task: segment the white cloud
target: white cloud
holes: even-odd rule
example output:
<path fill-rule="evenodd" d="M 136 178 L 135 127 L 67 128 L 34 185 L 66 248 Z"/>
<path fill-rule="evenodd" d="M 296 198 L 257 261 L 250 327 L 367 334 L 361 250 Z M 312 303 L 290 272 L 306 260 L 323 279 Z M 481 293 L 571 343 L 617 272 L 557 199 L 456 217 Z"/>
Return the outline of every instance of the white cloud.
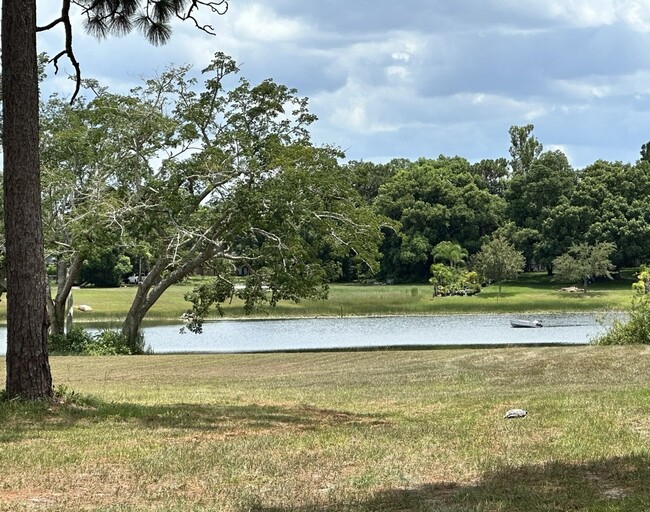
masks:
<path fill-rule="evenodd" d="M 556 80 L 554 86 L 558 91 L 571 98 L 582 100 L 589 100 L 608 97 L 612 92 L 612 88 L 610 82 L 597 77 L 586 77 L 573 80 Z"/>
<path fill-rule="evenodd" d="M 378 155 L 416 157 L 455 153 L 471 158 L 507 156 L 508 126 L 534 122 L 540 141 L 571 151 L 578 165 L 601 159 L 636 158 L 640 144 L 646 141 L 650 125 L 650 0 L 464 0 L 456 3 L 443 0 L 413 0 L 406 9 L 395 3 L 378 8 L 371 0 L 326 3 L 285 0 L 264 3 L 259 0 L 233 0 L 225 17 L 201 12 L 201 22 L 213 25 L 217 36 L 208 36 L 189 23 L 175 23 L 171 42 L 165 47 L 150 47 L 139 34 L 97 42 L 83 33 L 78 15 L 75 19 L 75 48 L 85 77 L 95 77 L 116 92 L 123 92 L 172 64 L 193 64 L 197 70 L 207 65 L 218 50 L 234 57 L 251 83 L 269 77 L 310 97 L 311 110 L 321 119 L 314 127 L 314 141 L 354 148 L 353 158 L 367 158 Z M 52 54 L 62 50 L 62 31 L 58 28 L 48 34 L 39 34 L 40 49 Z M 72 67 L 62 59 L 62 75 L 47 80 L 43 87 L 70 94 L 73 86 L 65 77 Z M 58 16 L 59 0 L 38 0 L 41 25 Z"/>
<path fill-rule="evenodd" d="M 572 22 L 571 23 L 576 26 L 590 27 L 613 24 L 617 19 L 617 9 L 615 0 L 560 0 L 546 3 L 548 10 L 552 17 Z"/>
<path fill-rule="evenodd" d="M 561 21 L 569 26 L 582 27 L 593 27 L 608 26 L 620 23 L 638 31 L 645 32 L 650 31 L 650 0 L 532 0 L 529 5 L 541 16 Z"/>
<path fill-rule="evenodd" d="M 386 73 L 389 78 L 406 79 L 409 75 L 408 68 L 401 66 L 388 66 L 386 69 Z"/>
<path fill-rule="evenodd" d="M 284 18 L 279 16 L 273 11 L 264 5 L 255 3 L 244 7 L 241 11 L 237 11 L 235 5 L 231 5 L 231 9 L 230 14 L 234 16 L 233 26 L 235 31 L 243 37 L 249 40 L 264 42 L 294 41 L 304 38 L 311 30 L 305 23 L 296 18 Z"/>
<path fill-rule="evenodd" d="M 611 77 L 595 76 L 587 76 L 572 80 L 555 80 L 554 89 L 565 97 L 565 101 L 577 100 L 586 102 L 599 100 L 621 98 L 625 97 L 640 99 L 650 96 L 650 70 L 639 70 L 633 73 Z"/>
<path fill-rule="evenodd" d="M 363 133 L 374 133 L 390 131 L 397 131 L 400 127 L 395 123 L 383 119 L 385 112 L 380 106 L 385 100 L 385 89 L 366 90 L 363 84 L 352 80 L 345 87 L 331 94 L 324 94 L 315 99 L 314 104 L 320 107 L 319 110 L 326 110 L 330 112 L 327 121 L 342 132 Z"/>
<path fill-rule="evenodd" d="M 573 162 L 572 151 L 567 145 L 563 144 L 544 144 L 544 150 L 549 151 L 560 151 L 566 156 L 569 163 L 573 168 Z"/>
<path fill-rule="evenodd" d="M 395 52 L 391 55 L 394 60 L 406 62 L 406 63 L 410 60 L 411 54 L 410 52 Z"/>

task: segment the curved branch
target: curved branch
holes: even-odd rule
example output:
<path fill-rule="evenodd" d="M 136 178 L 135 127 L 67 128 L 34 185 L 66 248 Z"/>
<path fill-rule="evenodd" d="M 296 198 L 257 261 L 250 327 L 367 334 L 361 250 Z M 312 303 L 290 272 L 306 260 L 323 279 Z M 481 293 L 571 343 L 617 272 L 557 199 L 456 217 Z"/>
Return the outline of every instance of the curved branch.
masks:
<path fill-rule="evenodd" d="M 75 70 L 75 88 L 69 104 L 72 104 L 78 95 L 81 87 L 81 71 L 79 63 L 76 58 L 73 50 L 72 41 L 72 25 L 70 19 L 70 10 L 71 0 L 62 0 L 61 17 L 42 27 L 37 27 L 37 32 L 50 30 L 60 23 L 64 24 L 65 36 L 65 45 L 63 50 L 53 57 L 50 61 L 54 66 L 55 70 L 55 74 L 59 72 L 58 62 L 61 57 L 67 56 Z"/>
<path fill-rule="evenodd" d="M 212 12 L 223 16 L 228 11 L 229 5 L 227 0 L 218 0 L 210 1 L 192 0 L 191 4 L 186 12 L 176 12 L 176 16 L 183 21 L 190 20 L 193 22 L 196 28 L 211 35 L 216 35 L 214 28 L 210 25 L 201 25 L 195 17 L 193 13 L 194 10 L 198 10 L 199 6 L 204 6 L 209 8 Z"/>
<path fill-rule="evenodd" d="M 61 17 L 44 26 L 40 27 L 36 27 L 36 32 L 40 32 L 49 30 L 53 28 L 58 24 L 64 22 L 63 18 Z"/>

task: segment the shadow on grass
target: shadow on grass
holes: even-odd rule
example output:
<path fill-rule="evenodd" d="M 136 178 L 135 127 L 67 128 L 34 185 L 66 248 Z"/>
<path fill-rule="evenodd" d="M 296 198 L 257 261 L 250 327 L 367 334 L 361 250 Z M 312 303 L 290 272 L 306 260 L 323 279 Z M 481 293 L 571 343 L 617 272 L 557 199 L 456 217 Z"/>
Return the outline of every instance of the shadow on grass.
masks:
<path fill-rule="evenodd" d="M 481 292 L 473 296 L 479 299 L 486 300 L 495 300 L 493 301 L 501 300 L 513 297 L 519 294 L 514 291 L 502 291 L 500 294 L 496 289 L 492 290 L 488 290 L 484 289 Z"/>
<path fill-rule="evenodd" d="M 209 431 L 214 433 L 245 432 L 253 435 L 257 432 L 272 429 L 316 430 L 341 425 L 375 425 L 388 423 L 381 415 L 365 415 L 315 407 L 307 405 L 283 406 L 248 404 L 243 405 L 221 404 L 175 404 L 145 405 L 117 402 L 104 402 L 96 399 L 77 396 L 62 403 L 49 404 L 0 402 L 0 444 L 40 436 L 42 432 L 72 428 L 80 424 L 97 425 L 104 423 L 125 424 L 126 428 L 165 429 L 183 431 Z"/>
<path fill-rule="evenodd" d="M 434 511 L 449 512 L 472 511 L 531 512 L 577 510 L 600 511 L 633 511 L 650 510 L 650 488 L 647 484 L 650 478 L 650 456 L 632 455 L 578 464 L 555 462 L 547 464 L 518 467 L 505 467 L 487 473 L 474 485 L 447 483 L 425 485 L 409 489 L 395 489 L 377 493 L 371 500 L 323 506 L 318 505 L 295 507 L 283 507 L 253 508 L 254 512 L 313 512 L 346 511 Z"/>

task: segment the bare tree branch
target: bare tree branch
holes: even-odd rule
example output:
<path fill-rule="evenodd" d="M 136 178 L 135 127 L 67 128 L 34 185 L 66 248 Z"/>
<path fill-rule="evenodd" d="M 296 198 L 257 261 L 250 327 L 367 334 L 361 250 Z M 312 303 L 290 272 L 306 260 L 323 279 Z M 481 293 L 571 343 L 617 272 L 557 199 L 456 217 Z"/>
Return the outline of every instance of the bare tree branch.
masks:
<path fill-rule="evenodd" d="M 49 30 L 60 23 L 64 24 L 65 34 L 65 48 L 49 61 L 53 63 L 55 70 L 55 75 L 59 71 L 58 62 L 61 57 L 67 56 L 75 70 L 75 88 L 69 104 L 72 104 L 78 95 L 81 87 L 81 71 L 79 63 L 76 58 L 73 49 L 72 43 L 73 39 L 72 32 L 72 26 L 69 13 L 70 11 L 71 0 L 62 0 L 61 17 L 47 25 L 41 27 L 37 27 L 36 32 Z"/>
<path fill-rule="evenodd" d="M 220 0 L 205 2 L 197 0 L 193 0 L 185 13 L 179 12 L 177 11 L 176 16 L 183 21 L 190 20 L 194 22 L 196 28 L 212 35 L 216 35 L 212 26 L 210 25 L 201 25 L 194 16 L 194 11 L 198 10 L 199 6 L 204 6 L 209 8 L 212 12 L 223 16 L 227 11 L 229 6 L 227 0 Z"/>
<path fill-rule="evenodd" d="M 198 29 L 211 35 L 217 35 L 211 25 L 201 25 L 195 16 L 195 12 L 202 6 L 219 15 L 225 14 L 229 7 L 228 0 L 178 0 L 172 8 L 161 0 L 141 0 L 144 5 L 142 9 L 138 9 L 140 1 L 133 2 L 90 0 L 62 0 L 61 16 L 46 25 L 36 28 L 37 32 L 47 31 L 60 24 L 64 24 L 65 36 L 64 49 L 51 59 L 57 74 L 59 69 L 58 62 L 61 57 L 67 57 L 74 68 L 75 89 L 70 100 L 71 105 L 79 94 L 82 82 L 80 65 L 75 56 L 73 48 L 73 32 L 70 16 L 70 6 L 73 4 L 81 8 L 82 14 L 86 16 L 85 29 L 99 38 L 107 37 L 111 33 L 122 35 L 129 33 L 135 27 L 139 28 L 151 43 L 155 45 L 165 44 L 171 36 L 171 30 L 169 16 L 175 14 L 177 18 L 184 21 L 191 20 Z"/>

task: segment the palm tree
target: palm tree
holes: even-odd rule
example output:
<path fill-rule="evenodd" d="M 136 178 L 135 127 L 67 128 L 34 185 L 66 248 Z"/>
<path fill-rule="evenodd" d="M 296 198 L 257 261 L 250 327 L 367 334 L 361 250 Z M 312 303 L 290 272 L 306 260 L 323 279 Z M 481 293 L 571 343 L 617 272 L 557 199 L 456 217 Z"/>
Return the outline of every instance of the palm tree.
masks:
<path fill-rule="evenodd" d="M 467 258 L 468 254 L 467 250 L 465 249 L 459 244 L 449 241 L 444 241 L 437 244 L 433 249 L 432 254 L 434 262 L 440 259 L 448 262 L 451 268 L 455 269 L 457 265 L 464 263 L 465 258 Z"/>

